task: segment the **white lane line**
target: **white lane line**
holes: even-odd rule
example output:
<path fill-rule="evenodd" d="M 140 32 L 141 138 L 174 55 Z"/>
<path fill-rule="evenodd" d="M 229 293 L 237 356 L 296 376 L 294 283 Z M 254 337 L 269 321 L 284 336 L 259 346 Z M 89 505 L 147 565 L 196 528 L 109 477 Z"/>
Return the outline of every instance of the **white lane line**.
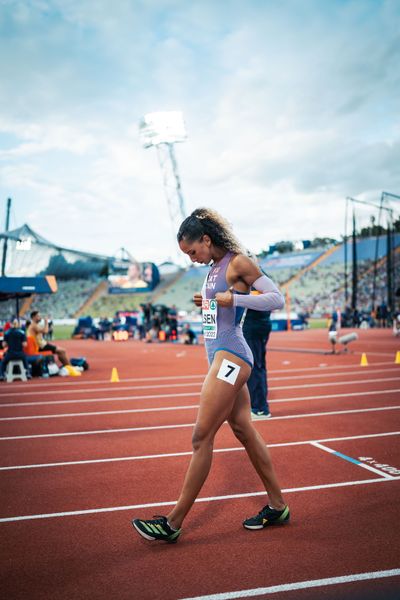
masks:
<path fill-rule="evenodd" d="M 43 388 L 45 391 L 50 387 L 65 389 L 65 387 L 73 387 L 89 385 L 101 385 L 110 383 L 110 379 L 94 380 L 92 379 L 86 380 L 79 378 L 79 381 L 75 379 L 72 381 L 65 381 L 65 378 L 57 378 L 55 379 L 47 380 L 44 382 L 37 383 L 33 381 L 28 383 L 17 383 L 19 389 Z M 163 381 L 169 381 L 204 378 L 207 375 L 206 370 L 204 373 L 189 375 L 180 375 L 145 377 L 123 378 L 120 377 L 120 383 Z M 386 365 L 389 363 L 385 362 L 386 363 L 378 363 L 381 365 Z M 0 394 L 0 398 L 3 395 L 8 396 L 8 394 Z"/>
<path fill-rule="evenodd" d="M 0 408 L 15 408 L 35 406 L 44 406 L 96 403 L 125 402 L 132 402 L 136 400 L 159 399 L 184 397 L 186 398 L 191 396 L 200 397 L 200 393 L 196 392 L 191 392 L 187 393 L 170 394 L 156 395 L 132 396 L 110 397 L 88 399 L 72 400 L 14 403 L 0 405 Z M 354 392 L 348 392 L 340 394 L 326 394 L 314 396 L 304 396 L 269 400 L 269 403 L 295 402 L 309 400 L 317 400 L 331 398 L 335 398 L 372 395 L 388 394 L 400 392 L 400 387 L 386 390 L 378 390 Z"/>
<path fill-rule="evenodd" d="M 47 468 L 69 466 L 76 466 L 92 464 L 130 461 L 177 457 L 191 456 L 193 451 L 186 451 L 184 452 L 164 453 L 149 455 L 139 455 L 98 459 L 92 459 L 76 461 L 69 461 L 23 465 L 6 466 L 0 467 L 0 471 L 21 470 L 37 468 Z M 319 440 L 309 440 L 268 444 L 268 448 L 288 447 L 304 445 L 310 445 L 317 442 L 349 441 L 363 439 L 377 438 L 400 435 L 400 431 L 388 432 L 331 438 Z M 241 446 L 237 447 L 231 447 L 218 449 L 214 449 L 212 453 L 222 453 L 244 451 L 244 447 Z"/>
<path fill-rule="evenodd" d="M 198 382 L 182 383 L 174 383 L 155 385 L 127 386 L 117 386 L 117 385 L 101 388 L 101 392 L 114 391 L 146 390 L 147 389 L 171 389 L 171 387 L 181 388 L 192 387 L 194 386 L 199 387 L 202 385 L 203 381 Z M 39 391 L 24 391 L 23 396 L 38 396 L 66 394 L 82 394 L 99 392 L 99 388 L 92 388 L 90 389 L 75 389 L 71 390 L 67 389 Z M 11 393 L 7 395 L 7 397 L 16 396 L 21 398 L 21 392 L 17 393 Z"/>
<path fill-rule="evenodd" d="M 72 413 L 56 413 L 44 415 L 43 414 L 12 417 L 0 417 L 0 422 L 5 421 L 15 421 L 40 419 L 67 418 L 109 415 L 116 414 L 139 413 L 170 411 L 179 410 L 194 410 L 200 408 L 197 403 L 192 405 L 181 405 L 169 407 L 155 407 L 136 409 L 126 409 L 103 411 L 96 411 Z M 328 398 L 334 398 L 355 396 L 376 395 L 390 394 L 400 392 L 400 389 L 394 389 L 392 390 L 382 390 L 378 391 L 353 393 L 306 397 L 300 398 L 294 398 L 275 400 L 270 400 L 269 404 L 276 403 L 295 402 Z"/>
<path fill-rule="evenodd" d="M 364 384 L 365 382 L 372 383 L 398 381 L 400 377 L 370 379 L 366 378 L 366 373 L 360 373 L 363 379 L 357 380 L 334 382 L 322 382 L 299 385 L 271 386 L 270 390 L 285 390 L 306 388 L 313 387 L 320 387 L 336 385 L 351 385 Z M 203 385 L 202 382 L 165 384 L 157 385 L 129 386 L 118 386 L 102 387 L 101 392 L 114 391 L 125 391 L 151 389 L 171 389 L 171 387 L 190 387 Z M 34 391 L 24 390 L 23 396 L 44 396 L 48 395 L 94 393 L 99 392 L 98 388 L 82 389 L 72 389 L 48 390 Z M 5 398 L 16 397 L 21 397 L 21 391 L 17 392 L 10 392 Z M 294 377 L 276 378 L 275 381 L 279 381 L 284 378 L 290 380 Z M 315 378 L 320 378 L 320 376 L 315 376 Z M 301 378 L 296 376 L 296 380 Z"/>
<path fill-rule="evenodd" d="M 400 392 L 400 388 L 395 389 L 383 390 L 366 391 L 354 392 L 349 392 L 341 394 L 331 394 L 315 396 L 307 396 L 290 398 L 286 398 L 273 400 L 268 400 L 269 404 L 274 403 L 282 403 L 304 401 L 313 400 L 317 400 L 331 398 L 344 398 L 359 396 L 378 395 L 395 393 Z"/>
<path fill-rule="evenodd" d="M 0 442 L 4 441 L 24 439 L 34 439 L 85 435 L 108 434 L 126 432 L 159 430 L 181 428 L 190 427 L 194 427 L 195 423 L 189 423 L 187 424 L 177 424 L 139 427 L 84 431 L 74 432 L 49 433 L 45 434 L 35 434 L 16 436 L 4 436 L 0 437 Z M 268 419 L 269 424 L 273 421 L 291 419 L 332 416 L 335 415 L 352 414 L 372 412 L 396 410 L 400 408 L 398 404 L 397 406 L 376 407 L 363 409 L 354 409 L 338 411 L 329 411 L 317 413 L 310 413 L 290 415 L 278 416 Z M 260 422 L 267 422 L 260 419 Z"/>
<path fill-rule="evenodd" d="M 13 417 L 0 417 L 0 421 L 12 421 L 36 419 L 73 417 L 99 415 L 133 413 L 142 413 L 184 409 L 197 409 L 200 405 L 195 404 L 191 405 L 181 405 L 170 407 L 153 407 L 137 409 L 123 409 L 111 411 L 98 411 L 71 413 L 55 413 L 47 415 L 29 415 Z M 269 400 L 269 404 L 287 403 L 336 398 L 344 398 L 374 395 L 394 394 L 400 392 L 400 388 L 396 389 L 384 390 L 378 390 L 366 392 L 353 392 L 341 394 L 336 394 L 316 396 L 310 396 Z M 12 405 L 12 407 L 18 408 L 22 406 L 29 406 L 61 404 L 95 402 L 100 402 L 97 400 L 88 400 L 86 401 L 69 401 L 55 402 L 33 403 L 22 403 L 18 405 Z M 145 396 L 141 397 L 134 397 L 128 399 L 132 401 L 138 399 L 163 398 L 166 396 Z M 111 402 L 116 399 L 102 399 L 101 402 Z M 185 397 L 192 395 L 193 396 L 200 396 L 197 394 L 181 394 Z M 179 395 L 167 395 L 175 397 Z"/>
<path fill-rule="evenodd" d="M 391 577 L 396 577 L 400 575 L 400 568 L 380 571 L 359 573 L 349 575 L 332 577 L 328 578 L 302 581 L 259 588 L 248 589 L 244 590 L 218 593 L 182 599 L 185 600 L 232 600 L 240 598 L 246 598 L 283 592 L 320 587 L 379 579 Z"/>
<path fill-rule="evenodd" d="M 333 449 L 328 447 L 324 445 L 319 442 L 312 442 L 311 445 L 331 454 L 336 456 L 367 470 L 386 478 L 390 479 L 394 478 L 390 474 L 386 473 L 360 461 Z"/>
<path fill-rule="evenodd" d="M 35 415 L 12 417 L 6 417 L 0 418 L 0 422 L 42 419 L 67 418 L 95 416 L 100 416 L 118 414 L 140 413 L 168 411 L 185 410 L 196 410 L 200 405 L 180 405 L 170 407 L 138 409 L 131 409 L 108 411 L 104 411 L 72 413 L 41 415 Z"/>
<path fill-rule="evenodd" d="M 110 379 L 96 380 L 90 380 L 86 381 L 81 379 L 78 381 L 67 381 L 63 380 L 58 382 L 54 381 L 47 381 L 42 383 L 30 382 L 26 384 L 21 383 L 17 383 L 19 390 L 25 389 L 40 388 L 47 390 L 49 386 L 59 387 L 63 389 L 67 386 L 72 387 L 90 385 L 101 385 L 110 383 Z M 360 365 L 353 364 L 349 365 L 329 365 L 289 369 L 290 368 L 268 369 L 269 374 L 295 373 L 302 373 L 316 371 L 316 376 L 326 371 L 332 371 L 331 374 L 343 375 L 343 371 L 349 369 L 356 369 Z M 205 370 L 203 374 L 185 375 L 161 376 L 137 378 L 122 378 L 119 383 L 129 382 L 164 381 L 200 378 L 204 378 L 207 374 Z M 371 365 L 374 369 L 378 366 L 384 366 L 393 365 L 393 361 L 386 361 L 382 362 L 375 362 Z M 367 368 L 361 367 L 358 372 L 365 374 Z M 9 393 L 1 394 L 0 392 L 0 397 L 8 397 Z M 332 372 L 338 369 L 338 374 Z M 396 354 L 393 351 L 393 356 Z M 13 394 L 16 395 L 20 392 Z"/>
<path fill-rule="evenodd" d="M 399 381 L 399 377 L 385 377 L 377 379 L 369 379 L 364 376 L 363 379 L 355 381 L 352 379 L 348 381 L 332 381 L 325 383 L 306 383 L 302 385 L 279 385 L 270 387 L 271 390 L 294 390 L 313 387 L 329 387 L 333 385 L 356 385 L 367 382 L 370 383 L 382 383 L 382 381 Z M 117 390 L 125 391 L 126 390 L 151 389 L 166 388 L 171 389 L 171 385 L 158 385 L 142 386 L 129 385 L 122 387 L 108 387 L 102 388 L 101 392 L 109 392 Z M 57 390 L 57 394 L 85 394 L 91 392 L 99 392 L 97 388 L 86 390 Z M 34 396 L 42 396 L 46 394 L 54 394 L 54 390 L 43 392 L 26 392 L 25 395 Z M 175 387 L 201 386 L 202 382 L 196 383 L 179 383 L 172 385 Z M 21 392 L 17 395 L 21 398 Z"/>
<path fill-rule="evenodd" d="M 284 390 L 297 389 L 310 388 L 332 386 L 355 385 L 369 383 L 380 383 L 384 382 L 386 383 L 392 381 L 398 382 L 400 377 L 386 378 L 369 379 L 364 376 L 363 380 L 343 381 L 337 381 L 333 382 L 306 384 L 302 385 L 280 386 L 273 386 L 269 389 L 274 390 Z"/>
<path fill-rule="evenodd" d="M 130 510 L 153 508 L 164 506 L 172 506 L 176 504 L 178 500 L 170 501 L 122 506 L 69 511 L 53 513 L 25 515 L 19 516 L 0 518 L 0 523 L 13 522 L 17 521 L 41 519 L 92 514 Z M 380 478 L 354 481 L 339 482 L 335 483 L 283 489 L 281 493 L 293 493 L 353 486 L 358 485 L 365 485 L 369 484 L 400 480 L 400 476 L 389 479 Z M 260 492 L 253 492 L 227 495 L 223 496 L 196 498 L 195 503 L 230 500 L 259 496 L 267 497 L 265 490 Z"/>
<path fill-rule="evenodd" d="M 133 396 L 107 397 L 87 399 L 71 400 L 52 401 L 16 403 L 6 404 L 0 405 L 0 408 L 8 407 L 12 407 L 16 408 L 26 406 L 58 405 L 65 404 L 77 404 L 105 402 L 113 402 L 141 400 L 186 397 L 194 396 L 199 397 L 201 392 L 189 392 L 187 393 L 159 394 Z"/>

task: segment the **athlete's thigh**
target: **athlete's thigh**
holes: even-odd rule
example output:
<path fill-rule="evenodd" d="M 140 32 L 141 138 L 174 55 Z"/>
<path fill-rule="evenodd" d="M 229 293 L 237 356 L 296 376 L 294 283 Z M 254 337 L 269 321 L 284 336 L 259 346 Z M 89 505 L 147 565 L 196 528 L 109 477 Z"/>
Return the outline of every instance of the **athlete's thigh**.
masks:
<path fill-rule="evenodd" d="M 208 431 L 217 431 L 223 422 L 227 419 L 231 412 L 238 394 L 241 389 L 245 384 L 250 374 L 251 370 L 250 366 L 245 361 L 226 351 L 217 351 L 203 385 L 201 393 L 200 404 L 196 425 L 202 429 L 204 428 Z"/>

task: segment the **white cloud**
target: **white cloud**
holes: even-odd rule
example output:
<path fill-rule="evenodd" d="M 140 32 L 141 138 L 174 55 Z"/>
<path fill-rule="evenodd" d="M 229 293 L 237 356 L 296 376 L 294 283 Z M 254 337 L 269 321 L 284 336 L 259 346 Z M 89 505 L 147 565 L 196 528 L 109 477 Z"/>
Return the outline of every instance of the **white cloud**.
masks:
<path fill-rule="evenodd" d="M 0 17 L 0 73 L 3 84 L 0 93 L 0 195 L 13 197 L 21 220 L 28 220 L 43 236 L 65 245 L 108 254 L 125 245 L 137 258 L 161 260 L 176 253 L 156 150 L 142 150 L 137 132 L 138 118 L 153 110 L 184 110 L 190 139 L 175 147 L 187 209 L 209 204 L 230 218 L 245 244 L 257 250 L 278 239 L 306 239 L 320 234 L 338 238 L 343 232 L 344 198 L 348 195 L 377 200 L 382 189 L 400 193 L 400 120 L 398 111 L 400 54 L 397 26 L 400 9 L 395 2 L 271 2 L 203 2 L 122 0 L 111 6 L 107 0 L 9 0 Z"/>

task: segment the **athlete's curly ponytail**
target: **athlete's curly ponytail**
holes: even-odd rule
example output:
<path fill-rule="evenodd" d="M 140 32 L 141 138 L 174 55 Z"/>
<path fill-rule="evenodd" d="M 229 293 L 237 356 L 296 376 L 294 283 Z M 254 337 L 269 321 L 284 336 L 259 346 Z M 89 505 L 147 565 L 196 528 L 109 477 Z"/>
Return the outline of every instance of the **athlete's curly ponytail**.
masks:
<path fill-rule="evenodd" d="M 181 225 L 178 232 L 177 237 L 178 243 L 184 239 L 190 242 L 197 241 L 205 234 L 209 236 L 213 244 L 218 247 L 223 248 L 234 253 L 239 254 L 244 253 L 244 249 L 233 233 L 230 223 L 214 210 L 207 208 L 198 208 L 193 211 L 191 215 L 184 220 Z"/>

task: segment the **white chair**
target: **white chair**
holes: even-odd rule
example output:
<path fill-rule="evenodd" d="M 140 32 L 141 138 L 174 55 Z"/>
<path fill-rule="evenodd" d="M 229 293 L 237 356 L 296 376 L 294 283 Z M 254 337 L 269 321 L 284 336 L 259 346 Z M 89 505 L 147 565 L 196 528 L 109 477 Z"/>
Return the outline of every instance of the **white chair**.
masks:
<path fill-rule="evenodd" d="M 11 382 L 18 379 L 23 381 L 27 381 L 27 377 L 25 368 L 22 360 L 10 360 L 7 365 L 5 374 L 7 382 Z"/>

